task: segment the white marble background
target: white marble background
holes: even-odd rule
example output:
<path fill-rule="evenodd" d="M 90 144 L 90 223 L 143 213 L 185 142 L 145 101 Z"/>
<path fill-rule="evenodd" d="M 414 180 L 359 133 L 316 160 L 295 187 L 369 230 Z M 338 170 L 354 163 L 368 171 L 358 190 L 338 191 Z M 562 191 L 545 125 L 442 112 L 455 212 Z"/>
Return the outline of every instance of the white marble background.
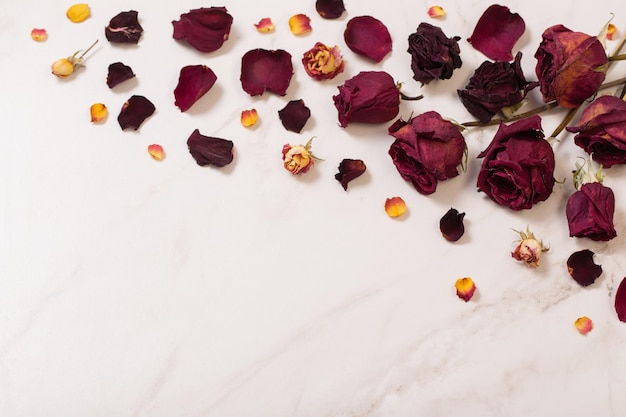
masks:
<path fill-rule="evenodd" d="M 424 101 L 402 103 L 403 118 L 432 109 L 458 121 L 472 120 L 455 95 L 485 58 L 465 41 L 490 1 L 440 1 L 448 16 L 431 21 L 425 12 L 434 2 L 345 0 L 348 13 L 337 21 L 325 21 L 316 14 L 313 0 L 302 2 L 226 0 L 218 5 L 186 0 L 164 5 L 150 1 L 93 1 L 91 19 L 76 25 L 64 18 L 69 3 L 5 0 L 0 3 L 0 415 L 4 417 L 215 417 L 606 416 L 626 416 L 626 324 L 618 321 L 613 306 L 614 288 L 626 274 L 626 170 L 620 166 L 607 171 L 605 184 L 615 189 L 617 238 L 606 244 L 568 237 L 564 203 L 573 190 L 569 172 L 581 153 L 568 134 L 556 146 L 558 184 L 549 200 L 519 214 L 499 207 L 476 191 L 477 155 L 489 142 L 496 128 L 473 129 L 466 132 L 470 161 L 468 172 L 446 182 L 430 198 L 420 195 L 399 177 L 386 151 L 393 139 L 386 134 L 387 125 L 338 127 L 331 97 L 339 84 L 362 70 L 386 69 L 411 94 L 425 93 Z M 544 28 L 559 23 L 595 35 L 614 12 L 620 35 L 626 34 L 626 7 L 621 0 L 550 2 L 532 0 L 506 2 L 526 20 L 527 30 L 515 49 L 524 51 L 523 66 L 528 79 L 534 79 L 534 54 Z M 411 77 L 406 39 L 422 20 L 439 25 L 448 36 L 459 35 L 464 64 L 451 79 L 422 88 Z M 293 56 L 295 76 L 286 96 L 248 97 L 239 84 L 240 56 L 255 47 L 287 49 Z M 216 53 L 201 54 L 173 40 L 170 22 L 193 7 L 225 5 L 235 19 L 230 40 Z M 379 65 L 358 57 L 345 46 L 341 35 L 349 18 L 369 13 L 389 26 L 395 50 Z M 181 66 L 200 63 L 210 66 L 219 77 L 216 86 L 187 113 L 177 111 L 172 94 Z M 195 127 L 205 134 L 235 141 L 235 162 L 224 169 L 199 168 L 186 150 L 186 139 Z M 317 41 L 341 46 L 347 70 L 335 80 L 319 83 L 307 77 L 298 59 Z M 145 32 L 137 47 L 115 47 L 106 42 L 102 29 L 113 15 L 129 9 L 137 9 Z M 531 270 L 511 259 L 515 232 L 528 226 L 551 246 L 538 269 Z M 306 176 L 292 177 L 282 168 L 280 153 L 283 143 L 304 143 L 315 135 L 314 152 L 323 159 Z M 569 277 L 564 263 L 572 251 L 591 248 L 605 272 L 592 287 L 582 288 Z M 121 132 L 116 119 L 121 104 L 132 94 L 146 95 L 158 110 L 137 132 Z M 97 38 L 101 41 L 82 70 L 69 80 L 59 80 L 48 72 L 52 61 L 86 47 Z M 314 114 L 301 134 L 284 131 L 275 113 L 289 100 L 303 98 Z M 466 213 L 466 235 L 454 245 L 441 239 L 437 221 L 452 206 Z M 342 158 L 363 158 L 369 170 L 344 191 L 333 177 Z M 138 77 L 112 91 L 105 85 L 106 67 L 117 60 L 130 65 Z M 313 33 L 299 38 L 288 32 L 287 19 L 298 12 L 312 17 Z M 398 195 L 406 200 L 409 212 L 399 220 L 388 219 L 382 207 L 386 198 Z M 454 281 L 471 275 L 479 289 L 468 304 L 455 297 Z M 111 111 L 103 125 L 89 123 L 89 105 L 103 101 Z M 239 125 L 239 112 L 253 106 L 260 111 L 260 123 L 250 130 Z M 151 159 L 145 149 L 150 142 L 163 144 L 168 157 L 160 163 Z M 586 337 L 578 333 L 572 322 L 586 314 L 596 326 Z M 267 16 L 277 25 L 274 34 L 260 35 L 252 25 Z M 558 109 L 544 115 L 544 129 L 551 132 L 565 114 Z M 49 41 L 35 44 L 29 37 L 32 27 L 46 27 Z M 626 63 L 616 63 L 606 80 L 625 76 Z M 529 107 L 540 103 L 539 91 L 532 92 Z"/>

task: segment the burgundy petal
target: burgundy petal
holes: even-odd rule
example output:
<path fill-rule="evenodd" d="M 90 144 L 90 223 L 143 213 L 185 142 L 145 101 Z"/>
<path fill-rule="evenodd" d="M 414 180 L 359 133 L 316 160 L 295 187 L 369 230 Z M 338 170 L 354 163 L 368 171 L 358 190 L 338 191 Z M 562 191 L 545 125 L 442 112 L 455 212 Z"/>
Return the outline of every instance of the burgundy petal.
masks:
<path fill-rule="evenodd" d="M 109 88 L 112 88 L 121 83 L 134 77 L 135 75 L 130 67 L 120 62 L 115 62 L 117 63 L 110 64 L 108 68 L 108 73 L 107 77 L 106 82 Z"/>
<path fill-rule="evenodd" d="M 136 131 L 146 119 L 154 113 L 155 107 L 145 96 L 133 95 L 125 102 L 118 117 L 118 121 L 122 130 L 132 127 Z"/>
<path fill-rule="evenodd" d="M 310 109 L 305 106 L 304 102 L 301 98 L 300 100 L 292 100 L 282 109 L 278 111 L 279 117 L 285 129 L 298 133 L 300 132 L 308 120 L 311 114 Z"/>
<path fill-rule="evenodd" d="M 615 309 L 617 313 L 619 320 L 626 323 L 626 276 L 621 282 L 617 290 L 615 298 Z"/>
<path fill-rule="evenodd" d="M 459 213 L 456 209 L 452 208 L 440 219 L 440 230 L 444 238 L 449 241 L 458 241 L 463 235 L 465 230 L 463 220 L 466 213 Z"/>
<path fill-rule="evenodd" d="M 392 42 L 391 37 L 387 28 L 381 21 L 370 16 L 358 16 L 351 19 L 347 25 L 344 34 L 344 39 L 348 47 L 354 52 L 360 55 L 370 58 L 379 63 L 392 49 Z"/>
<path fill-rule="evenodd" d="M 226 7 L 211 7 L 207 8 L 192 9 L 187 13 L 182 14 L 179 21 L 173 21 L 173 38 L 177 40 L 185 40 L 194 48 L 202 52 L 212 52 L 220 48 L 228 38 L 233 20 L 232 16 L 228 13 Z"/>
<path fill-rule="evenodd" d="M 345 10 L 343 0 L 316 0 L 316 10 L 320 16 L 326 19 L 337 19 L 342 15 Z"/>
<path fill-rule="evenodd" d="M 204 65 L 184 66 L 180 72 L 178 84 L 174 90 L 175 104 L 183 113 L 187 110 L 199 99 L 207 92 L 209 91 L 216 81 L 217 77 L 211 69 Z"/>
<path fill-rule="evenodd" d="M 137 44 L 141 36 L 143 29 L 138 21 L 138 12 L 133 10 L 125 12 L 121 12 L 110 20 L 109 25 L 105 29 L 105 35 L 108 41 L 115 43 L 128 43 Z"/>
<path fill-rule="evenodd" d="M 196 128 L 188 139 L 187 143 L 189 151 L 192 156 L 200 166 L 213 165 L 218 167 L 222 167 L 231 163 L 233 159 L 233 142 L 229 140 L 213 137 L 209 137 L 201 134 Z"/>
<path fill-rule="evenodd" d="M 293 68 L 291 60 L 291 55 L 286 51 L 280 49 L 276 50 L 254 49 L 247 52 L 242 58 L 240 82 L 241 81 L 243 90 L 252 96 L 261 95 L 266 91 L 270 91 L 282 96 L 284 96 L 289 85 L 293 74 Z"/>
<path fill-rule="evenodd" d="M 591 250 L 585 249 L 584 250 L 578 251 L 574 253 L 568 258 L 567 263 L 568 272 L 575 281 L 582 286 L 588 286 L 594 283 L 597 278 L 602 274 L 602 266 L 595 264 L 593 258 L 594 254 Z"/>
<path fill-rule="evenodd" d="M 354 179 L 362 175 L 366 170 L 366 166 L 362 160 L 358 159 L 343 159 L 339 165 L 338 170 L 340 171 L 335 175 L 335 179 L 340 182 L 345 191 L 347 191 L 348 183 Z"/>
<path fill-rule="evenodd" d="M 525 31 L 525 22 L 518 13 L 511 13 L 508 7 L 494 4 L 487 9 L 480 18 L 471 36 L 468 40 L 475 48 L 486 56 L 497 61 L 510 61 L 513 59 L 512 50 L 515 44 Z"/>

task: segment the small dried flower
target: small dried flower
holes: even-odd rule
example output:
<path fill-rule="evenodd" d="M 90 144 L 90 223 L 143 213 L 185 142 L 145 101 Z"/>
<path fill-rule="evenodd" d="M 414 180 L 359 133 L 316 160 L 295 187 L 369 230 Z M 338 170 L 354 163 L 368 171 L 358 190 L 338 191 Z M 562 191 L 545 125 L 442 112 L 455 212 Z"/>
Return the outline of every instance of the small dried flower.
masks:
<path fill-rule="evenodd" d="M 431 6 L 428 10 L 428 16 L 432 18 L 440 18 L 445 16 L 445 12 L 443 8 L 440 6 Z"/>
<path fill-rule="evenodd" d="M 282 151 L 283 167 L 294 175 L 306 173 L 314 164 L 314 160 L 318 159 L 311 151 L 312 142 L 313 138 L 308 141 L 306 145 L 298 145 L 284 144 Z"/>
<path fill-rule="evenodd" d="M 47 33 L 46 29 L 41 28 L 33 28 L 31 32 L 31 37 L 34 41 L 41 42 L 47 40 Z"/>
<path fill-rule="evenodd" d="M 275 27 L 271 19 L 272 18 L 262 18 L 258 23 L 254 25 L 258 32 L 265 33 L 269 33 L 274 31 Z"/>
<path fill-rule="evenodd" d="M 98 41 L 96 40 L 91 46 L 80 55 L 78 55 L 81 51 L 75 52 L 72 56 L 65 58 L 61 58 L 55 61 L 51 66 L 51 72 L 55 75 L 60 78 L 64 78 L 74 73 L 77 68 L 84 66 L 85 55 L 95 46 Z"/>
<path fill-rule="evenodd" d="M 258 118 L 258 114 L 257 110 L 253 108 L 254 109 L 246 110 L 242 110 L 240 119 L 241 123 L 244 127 L 248 127 L 252 126 L 257 123 Z"/>
<path fill-rule="evenodd" d="M 93 123 L 97 123 L 102 121 L 106 119 L 108 112 L 107 107 L 102 103 L 95 103 L 97 104 L 93 104 L 90 108 L 91 122 Z"/>
<path fill-rule="evenodd" d="M 548 251 L 549 247 L 543 246 L 543 242 L 536 239 L 536 238 L 527 226 L 526 232 L 520 231 L 515 231 L 521 236 L 515 249 L 511 254 L 514 259 L 524 262 L 529 267 L 538 267 L 542 253 Z"/>
<path fill-rule="evenodd" d="M 407 51 L 411 56 L 411 68 L 413 72 L 413 78 L 417 81 L 423 84 L 427 84 L 436 79 L 444 80 L 452 77 L 454 70 L 462 66 L 462 61 L 460 57 L 460 48 L 458 42 L 461 38 L 458 36 L 448 38 L 441 28 L 424 22 L 417 27 L 416 32 L 409 35 L 408 40 L 409 46 Z"/>
<path fill-rule="evenodd" d="M 296 14 L 289 19 L 289 25 L 291 32 L 295 35 L 302 35 L 311 32 L 312 28 L 310 24 L 310 18 L 304 14 Z"/>
<path fill-rule="evenodd" d="M 575 321 L 574 324 L 577 330 L 583 335 L 585 335 L 589 333 L 593 328 L 593 323 L 591 319 L 586 316 L 582 316 Z"/>
<path fill-rule="evenodd" d="M 344 62 L 338 46 L 333 46 L 332 48 L 320 42 L 317 42 L 312 49 L 304 53 L 302 60 L 305 70 L 309 76 L 317 80 L 331 79 L 344 71 Z"/>
<path fill-rule="evenodd" d="M 388 216 L 393 218 L 398 217 L 404 214 L 407 209 L 405 201 L 399 196 L 394 196 L 396 197 L 387 198 L 384 207 L 386 212 Z"/>
<path fill-rule="evenodd" d="M 75 4 L 70 6 L 66 12 L 66 16 L 67 16 L 69 20 L 75 23 L 79 23 L 85 21 L 90 15 L 90 9 L 88 4 Z"/>
<path fill-rule="evenodd" d="M 158 144 L 150 144 L 147 149 L 150 156 L 154 159 L 158 161 L 159 161 L 163 160 L 164 156 L 164 150 L 162 146 Z"/>
<path fill-rule="evenodd" d="M 470 277 L 465 277 L 457 279 L 455 284 L 456 292 L 457 296 L 466 302 L 468 302 L 473 296 L 475 292 L 476 288 L 475 284 Z"/>

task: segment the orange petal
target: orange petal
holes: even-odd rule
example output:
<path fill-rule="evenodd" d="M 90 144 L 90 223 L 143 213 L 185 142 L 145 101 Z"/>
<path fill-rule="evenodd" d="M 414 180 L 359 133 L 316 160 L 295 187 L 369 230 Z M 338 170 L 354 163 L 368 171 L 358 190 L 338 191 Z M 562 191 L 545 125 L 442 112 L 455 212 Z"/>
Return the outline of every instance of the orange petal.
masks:
<path fill-rule="evenodd" d="M 400 216 L 405 213 L 407 208 L 404 200 L 400 197 L 396 196 L 397 197 L 387 198 L 385 204 L 385 210 L 388 216 L 393 218 Z"/>
<path fill-rule="evenodd" d="M 439 6 L 433 6 L 428 9 L 428 13 L 429 17 L 434 18 L 440 18 L 445 16 L 445 12 L 443 8 Z"/>
<path fill-rule="evenodd" d="M 106 117 L 108 113 L 107 107 L 104 104 L 100 103 L 96 103 L 91 106 L 90 109 L 91 118 L 91 122 L 96 123 L 103 121 Z"/>
<path fill-rule="evenodd" d="M 607 28 L 606 37 L 607 40 L 613 40 L 615 36 L 616 32 L 616 27 L 614 24 L 610 23 Z"/>
<path fill-rule="evenodd" d="M 241 112 L 241 123 L 244 127 L 248 127 L 252 126 L 257 122 L 258 118 L 258 114 L 257 110 L 253 108 L 253 109 L 249 110 L 245 110 Z"/>
<path fill-rule="evenodd" d="M 66 15 L 71 22 L 78 23 L 85 21 L 90 15 L 90 9 L 88 4 L 74 4 L 66 11 Z"/>
<path fill-rule="evenodd" d="M 289 26 L 292 33 L 296 35 L 302 35 L 306 33 L 313 31 L 310 24 L 310 18 L 304 14 L 296 14 L 289 19 Z"/>
<path fill-rule="evenodd" d="M 275 27 L 271 19 L 272 18 L 262 18 L 258 23 L 254 25 L 258 31 L 262 33 L 266 33 L 273 32 L 275 28 Z"/>
<path fill-rule="evenodd" d="M 46 29 L 33 28 L 31 32 L 31 38 L 36 41 L 39 42 L 45 41 L 47 38 L 47 33 Z"/>
<path fill-rule="evenodd" d="M 476 287 L 473 281 L 470 277 L 463 277 L 465 278 L 460 278 L 456 281 L 455 285 L 457 296 L 462 299 L 466 302 L 470 300 L 474 294 Z"/>
<path fill-rule="evenodd" d="M 593 323 L 591 319 L 586 316 L 582 316 L 575 321 L 574 324 L 576 328 L 581 334 L 585 335 L 589 333 L 592 329 L 593 327 Z"/>
<path fill-rule="evenodd" d="M 148 146 L 148 152 L 152 158 L 158 161 L 161 161 L 164 157 L 164 150 L 162 146 L 157 144 L 152 144 Z"/>

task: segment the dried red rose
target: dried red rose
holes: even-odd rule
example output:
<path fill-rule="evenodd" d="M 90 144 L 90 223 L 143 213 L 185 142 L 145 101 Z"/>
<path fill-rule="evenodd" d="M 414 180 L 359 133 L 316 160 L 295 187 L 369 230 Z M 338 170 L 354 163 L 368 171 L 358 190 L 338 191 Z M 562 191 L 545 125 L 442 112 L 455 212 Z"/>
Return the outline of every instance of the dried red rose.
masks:
<path fill-rule="evenodd" d="M 576 126 L 567 127 L 567 131 L 577 133 L 574 139 L 576 144 L 590 154 L 594 161 L 601 163 L 603 167 L 609 168 L 617 164 L 626 164 L 626 102 L 618 97 L 610 96 L 601 96 L 585 108 Z"/>
<path fill-rule="evenodd" d="M 570 275 L 578 284 L 585 287 L 594 283 L 597 278 L 601 275 L 603 271 L 601 266 L 596 264 L 593 259 L 594 254 L 591 250 L 585 249 L 576 252 L 571 255 L 570 256 L 567 261 L 567 268 Z"/>
<path fill-rule="evenodd" d="M 626 323 L 626 276 L 620 283 L 616 292 L 615 299 L 615 309 L 619 320 Z"/>
<path fill-rule="evenodd" d="M 339 172 L 335 175 L 335 179 L 340 182 L 344 190 L 347 191 L 348 183 L 354 179 L 362 175 L 366 170 L 366 166 L 362 160 L 358 159 L 343 159 L 337 168 Z"/>
<path fill-rule="evenodd" d="M 110 20 L 109 25 L 105 29 L 105 35 L 108 41 L 114 43 L 128 43 L 137 44 L 141 36 L 143 29 L 138 21 L 138 12 L 133 10 L 125 12 L 121 12 Z"/>
<path fill-rule="evenodd" d="M 326 19 L 338 19 L 342 15 L 345 10 L 343 0 L 316 0 L 316 5 L 315 3 L 316 10 L 320 16 Z"/>
<path fill-rule="evenodd" d="M 579 190 L 572 194 L 567 202 L 566 209 L 566 214 L 570 236 L 575 237 L 586 237 L 596 241 L 607 241 L 612 239 L 617 236 L 613 221 L 615 206 L 615 199 L 613 191 L 599 182 L 586 183 L 581 185 Z"/>
<path fill-rule="evenodd" d="M 175 101 L 175 105 L 183 112 L 187 111 L 194 103 L 210 90 L 217 80 L 215 73 L 208 67 L 204 65 L 193 65 L 183 67 L 180 71 L 178 83 L 174 91 Z"/>
<path fill-rule="evenodd" d="M 173 29 L 173 38 L 177 40 L 184 40 L 190 45 L 199 51 L 204 52 L 212 52 L 218 50 L 229 37 L 233 18 L 227 11 L 226 7 L 211 7 L 192 9 L 187 13 L 181 14 L 179 21 L 172 21 Z"/>
<path fill-rule="evenodd" d="M 355 53 L 379 62 L 392 50 L 392 42 L 391 37 L 387 28 L 382 22 L 375 18 L 370 16 L 358 16 L 351 19 L 347 24 L 344 34 L 344 39 L 348 47 Z"/>
<path fill-rule="evenodd" d="M 443 119 L 437 112 L 430 111 L 404 121 L 400 119 L 389 128 L 389 134 L 396 138 L 389 150 L 389 154 L 402 178 L 411 182 L 417 191 L 425 195 L 432 194 L 436 189 L 438 181 L 442 181 L 459 175 L 457 168 L 462 163 L 466 148 L 465 140 L 458 127 L 451 122 Z"/>
<path fill-rule="evenodd" d="M 125 102 L 118 116 L 118 122 L 123 131 L 128 128 L 138 129 L 145 120 L 155 112 L 155 105 L 143 96 L 133 95 Z"/>
<path fill-rule="evenodd" d="M 542 36 L 542 41 L 535 55 L 537 62 L 535 71 L 540 83 L 540 89 L 545 102 L 556 100 L 561 107 L 574 108 L 580 106 L 586 99 L 595 94 L 605 78 L 607 66 L 607 57 L 601 42 L 596 38 L 580 32 L 574 32 L 562 25 L 555 25 L 545 30 Z"/>
<path fill-rule="evenodd" d="M 533 116 L 508 125 L 501 124 L 494 138 L 488 147 L 477 156 L 484 159 L 478 175 L 477 187 L 498 204 L 515 210 L 530 209 L 535 203 L 546 200 L 551 194 L 555 183 L 553 176 L 555 164 L 554 153 L 549 143 L 545 140 L 541 125 L 541 120 L 539 116 Z"/>
<path fill-rule="evenodd" d="M 333 96 L 334 104 L 338 111 L 339 124 L 344 127 L 353 122 L 375 124 L 387 122 L 396 117 L 399 111 L 400 95 L 393 79 L 388 73 L 380 71 L 361 72 L 338 87 L 339 91 L 338 95 Z"/>
<path fill-rule="evenodd" d="M 522 53 L 518 52 L 513 63 L 484 61 L 475 71 L 464 90 L 456 90 L 461 100 L 468 111 L 481 122 L 485 122 L 489 120 L 498 112 L 505 108 L 519 104 L 530 90 L 538 86 L 538 82 L 528 82 L 525 78 L 521 66 Z"/>
<path fill-rule="evenodd" d="M 282 159 L 284 168 L 294 175 L 303 174 L 309 171 L 309 169 L 313 166 L 316 159 L 319 159 L 311 152 L 312 142 L 311 138 L 306 145 L 298 145 L 284 144 L 282 151 Z"/>
<path fill-rule="evenodd" d="M 304 53 L 302 60 L 305 70 L 309 76 L 317 80 L 322 80 L 331 79 L 344 71 L 344 62 L 339 49 L 337 45 L 331 48 L 318 41 L 312 49 Z"/>
<path fill-rule="evenodd" d="M 243 90 L 252 96 L 261 95 L 266 91 L 270 91 L 282 96 L 284 96 L 289 85 L 293 74 L 293 68 L 291 60 L 291 54 L 281 49 L 275 50 L 255 49 L 247 52 L 242 58 L 240 82 L 241 81 Z"/>
<path fill-rule="evenodd" d="M 510 61 L 514 58 L 511 52 L 515 44 L 525 31 L 525 23 L 518 13 L 511 13 L 509 7 L 494 4 L 486 9 L 486 10 L 480 18 L 471 36 L 468 41 L 476 49 L 489 58 L 498 61 Z"/>
<path fill-rule="evenodd" d="M 291 100 L 284 108 L 278 111 L 279 117 L 285 129 L 298 133 L 300 133 L 302 129 L 310 117 L 311 113 L 310 109 L 306 107 L 303 100 Z"/>
<path fill-rule="evenodd" d="M 454 69 L 461 67 L 462 63 L 458 41 L 460 37 L 456 36 L 449 39 L 440 28 L 427 23 L 420 23 L 415 33 L 411 34 L 408 39 L 409 46 L 407 51 L 412 57 L 411 64 L 411 68 L 414 74 L 413 78 L 417 81 L 423 84 L 427 84 L 436 79 L 448 79 L 452 76 Z"/>
<path fill-rule="evenodd" d="M 106 80 L 106 82 L 109 88 L 112 88 L 121 83 L 127 80 L 132 79 L 135 75 L 131 67 L 124 64 L 120 62 L 116 62 L 109 65 L 108 70 L 108 74 Z"/>
<path fill-rule="evenodd" d="M 465 230 L 463 220 L 466 213 L 459 213 L 457 209 L 451 208 L 440 220 L 440 230 L 442 235 L 446 240 L 454 242 L 459 240 L 463 235 Z"/>
<path fill-rule="evenodd" d="M 232 141 L 220 138 L 204 136 L 200 132 L 196 128 L 187 140 L 188 150 L 199 166 L 213 165 L 217 167 L 222 167 L 231 163 L 233 159 L 233 151 L 234 145 Z"/>

